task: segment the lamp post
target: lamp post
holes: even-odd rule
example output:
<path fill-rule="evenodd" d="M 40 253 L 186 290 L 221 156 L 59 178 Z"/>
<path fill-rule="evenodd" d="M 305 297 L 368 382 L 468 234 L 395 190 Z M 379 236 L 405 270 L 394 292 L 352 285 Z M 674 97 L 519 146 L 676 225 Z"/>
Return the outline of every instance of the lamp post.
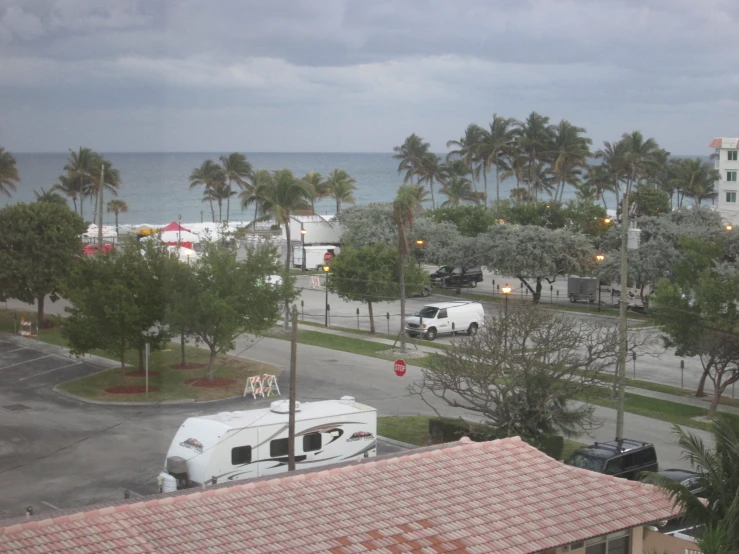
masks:
<path fill-rule="evenodd" d="M 328 328 L 328 314 L 329 310 L 328 301 L 328 282 L 330 270 L 330 265 L 323 265 L 322 268 L 325 274 L 325 327 Z"/>
<path fill-rule="evenodd" d="M 732 231 L 733 227 L 731 224 L 727 224 L 725 227 L 725 230 L 728 232 Z"/>
<path fill-rule="evenodd" d="M 201 223 L 202 225 L 203 221 L 204 210 L 200 210 L 201 219 Z"/>
<path fill-rule="evenodd" d="M 598 312 L 602 311 L 601 310 L 601 289 L 600 280 L 598 277 Z M 604 262 L 605 256 L 601 254 L 597 254 L 595 257 L 598 263 Z"/>
<path fill-rule="evenodd" d="M 505 299 L 505 316 L 504 327 L 505 325 L 504 332 L 504 349 L 507 349 L 507 328 L 508 306 L 508 297 L 512 291 L 512 289 L 507 283 L 505 286 L 501 287 L 501 291 L 504 295 Z"/>
<path fill-rule="evenodd" d="M 306 258 L 305 241 L 305 237 L 307 232 L 304 228 L 302 220 L 301 222 L 301 228 L 300 232 L 301 236 L 302 258 L 301 270 L 304 271 L 306 270 Z"/>
<path fill-rule="evenodd" d="M 421 265 L 422 251 L 425 245 L 425 241 L 422 239 L 418 239 L 414 241 L 417 248 L 416 252 L 417 254 L 416 255 L 419 266 Z"/>

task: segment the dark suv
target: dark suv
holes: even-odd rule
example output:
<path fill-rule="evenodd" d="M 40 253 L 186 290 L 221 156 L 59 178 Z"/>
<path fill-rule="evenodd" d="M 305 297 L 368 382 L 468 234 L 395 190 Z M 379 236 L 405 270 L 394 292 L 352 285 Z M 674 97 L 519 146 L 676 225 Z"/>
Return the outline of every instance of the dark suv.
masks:
<path fill-rule="evenodd" d="M 596 472 L 632 480 L 637 480 L 642 472 L 658 472 L 658 463 L 654 445 L 628 439 L 623 439 L 600 443 L 596 443 L 573 453 L 565 464 Z"/>
<path fill-rule="evenodd" d="M 480 267 L 465 268 L 458 266 L 443 266 L 429 276 L 433 285 L 446 288 L 471 287 L 476 287 L 477 283 L 483 281 L 482 271 Z"/>

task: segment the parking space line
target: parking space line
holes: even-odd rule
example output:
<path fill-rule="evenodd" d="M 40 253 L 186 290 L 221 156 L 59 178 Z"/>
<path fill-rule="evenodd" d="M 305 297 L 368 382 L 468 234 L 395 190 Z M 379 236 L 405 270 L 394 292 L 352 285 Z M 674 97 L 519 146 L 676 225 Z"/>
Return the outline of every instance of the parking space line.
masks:
<path fill-rule="evenodd" d="M 60 510 L 60 508 L 55 506 L 52 504 L 42 500 L 41 503 L 51 508 L 56 510 Z"/>
<path fill-rule="evenodd" d="M 13 367 L 27 363 L 29 363 L 43 359 L 55 356 L 55 354 L 52 354 L 48 355 L 33 359 L 19 362 L 6 366 L 0 367 L 0 371 L 1 370 Z"/>
<path fill-rule="evenodd" d="M 14 352 L 25 349 L 27 349 L 30 347 L 22 347 L 11 350 L 2 352 L 0 352 L 0 355 Z"/>
<path fill-rule="evenodd" d="M 40 376 L 51 372 L 81 364 L 84 363 L 80 361 L 73 363 L 69 364 L 56 368 L 35 374 L 31 376 L 25 377 L 18 380 L 19 382 L 22 381 Z"/>

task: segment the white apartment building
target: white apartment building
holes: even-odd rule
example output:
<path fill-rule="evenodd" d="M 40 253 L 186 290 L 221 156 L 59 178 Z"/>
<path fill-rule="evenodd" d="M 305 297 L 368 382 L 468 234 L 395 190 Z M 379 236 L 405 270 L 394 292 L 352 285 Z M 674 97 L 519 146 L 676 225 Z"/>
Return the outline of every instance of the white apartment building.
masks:
<path fill-rule="evenodd" d="M 710 143 L 710 147 L 715 149 L 719 157 L 715 162 L 715 168 L 719 171 L 720 177 L 716 187 L 718 193 L 717 202 L 717 209 L 726 222 L 735 226 L 739 225 L 739 204 L 738 200 L 739 194 L 739 138 L 723 138 L 716 138 Z"/>

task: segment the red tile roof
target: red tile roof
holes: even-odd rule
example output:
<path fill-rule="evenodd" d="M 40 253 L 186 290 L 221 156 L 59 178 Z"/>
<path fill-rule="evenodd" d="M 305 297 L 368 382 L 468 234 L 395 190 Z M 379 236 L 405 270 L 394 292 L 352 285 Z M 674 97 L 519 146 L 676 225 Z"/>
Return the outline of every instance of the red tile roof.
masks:
<path fill-rule="evenodd" d="M 152 500 L 125 504 L 0 528 L 0 552 L 25 554 L 111 552 L 120 553 L 272 553 L 298 553 L 329 552 L 340 554 L 367 552 L 489 552 L 523 554 L 535 552 L 667 518 L 676 515 L 664 493 L 655 486 L 610 477 L 563 465 L 514 437 L 485 443 L 471 443 L 467 439 L 439 448 L 420 449 L 404 456 L 372 459 L 327 470 L 298 473 L 287 477 L 159 496 Z"/>

